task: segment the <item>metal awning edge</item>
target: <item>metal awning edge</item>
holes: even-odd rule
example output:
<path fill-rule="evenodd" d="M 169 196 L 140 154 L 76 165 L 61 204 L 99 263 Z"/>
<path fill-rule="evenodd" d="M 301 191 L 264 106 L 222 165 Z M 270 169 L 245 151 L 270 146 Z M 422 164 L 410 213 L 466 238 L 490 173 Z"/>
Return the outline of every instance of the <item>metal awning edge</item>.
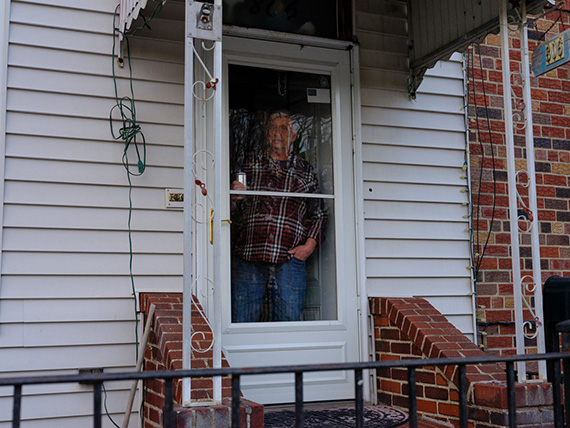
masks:
<path fill-rule="evenodd" d="M 490 34 L 497 34 L 499 31 L 499 19 L 498 15 L 477 28 L 469 31 L 462 36 L 435 49 L 417 59 L 413 58 L 413 54 L 410 55 L 410 67 L 409 92 L 413 98 L 419 86 L 427 69 L 432 68 L 439 60 L 448 60 L 453 53 L 464 51 L 470 44 L 484 40 Z M 543 9 L 548 0 L 527 0 L 527 14 L 539 14 Z M 515 9 L 511 9 L 508 14 L 513 16 L 517 13 Z M 408 28 L 412 27 L 409 15 L 408 17 Z M 413 40 L 409 38 L 409 45 L 413 47 Z M 409 37 L 413 34 L 409 31 Z"/>
<path fill-rule="evenodd" d="M 145 8 L 148 0 L 121 0 L 120 6 L 119 23 L 119 29 L 121 33 L 126 32 L 130 27 L 133 21 L 136 20 L 141 10 Z"/>

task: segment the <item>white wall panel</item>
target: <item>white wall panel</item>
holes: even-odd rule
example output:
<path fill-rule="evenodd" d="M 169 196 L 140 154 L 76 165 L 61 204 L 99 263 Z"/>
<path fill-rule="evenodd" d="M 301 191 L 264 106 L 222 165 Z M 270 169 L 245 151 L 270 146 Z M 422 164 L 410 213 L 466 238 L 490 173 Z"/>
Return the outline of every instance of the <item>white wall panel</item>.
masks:
<path fill-rule="evenodd" d="M 108 97 L 113 95 L 113 80 L 111 76 L 100 76 L 70 73 L 66 72 L 12 67 L 12 71 L 8 78 L 8 87 L 21 89 L 64 94 L 86 95 Z M 143 101 L 162 102 L 177 104 L 183 104 L 183 94 L 180 90 L 179 84 L 150 81 L 135 81 L 132 86 L 137 100 Z M 118 77 L 117 82 L 118 93 L 123 94 L 130 91 L 128 79 Z"/>
<path fill-rule="evenodd" d="M 0 326 L 0 335 L 2 338 L 2 348 L 7 348 L 24 347 L 24 333 L 25 327 L 22 323 L 12 324 L 3 322 Z"/>
<path fill-rule="evenodd" d="M 407 85 L 408 78 L 408 74 L 406 71 L 386 70 L 375 68 L 368 68 L 362 67 L 360 70 L 360 80 L 363 88 L 381 88 L 398 90 Z"/>
<path fill-rule="evenodd" d="M 437 174 L 436 170 L 443 169 L 453 169 L 457 175 L 458 180 L 462 173 L 461 168 L 464 162 L 464 152 L 460 150 L 454 150 L 434 148 L 428 148 L 406 147 L 391 145 L 366 145 L 363 151 L 366 159 L 380 159 L 378 163 L 387 164 L 410 165 L 418 166 L 421 165 L 428 166 L 433 168 L 433 173 Z M 421 178 L 421 172 L 416 175 Z"/>
<path fill-rule="evenodd" d="M 447 277 L 435 276 L 431 277 L 427 275 L 416 277 L 409 276 L 405 277 L 395 276 L 388 276 L 386 272 L 382 277 L 368 277 L 368 286 L 371 295 L 380 295 L 386 297 L 401 297 L 404 289 L 410 296 L 421 296 L 431 301 L 438 298 L 442 297 L 446 298 L 450 297 L 454 299 L 464 297 L 469 298 L 471 287 L 470 279 L 466 277 L 461 271 L 458 277 Z M 445 294 L 441 293 L 441 288 L 445 287 L 449 291 Z"/>
<path fill-rule="evenodd" d="M 111 108 L 115 103 L 114 98 L 93 97 L 63 94 L 57 94 L 46 92 L 35 92 L 14 89 L 10 91 L 7 100 L 7 107 L 13 112 L 31 112 L 42 115 L 52 115 L 83 118 L 108 119 Z M 152 123 L 175 125 L 183 123 L 183 106 L 171 104 L 137 101 L 136 105 L 137 119 L 141 124 Z M 120 120 L 120 111 L 115 109 L 112 117 L 116 120 Z"/>
<path fill-rule="evenodd" d="M 37 3 L 13 2 L 11 21 L 15 23 L 24 23 L 30 25 L 75 30 L 96 33 L 110 33 L 112 30 L 112 13 L 103 13 L 89 10 L 90 14 L 83 10 L 53 6 L 46 1 L 45 4 Z"/>
<path fill-rule="evenodd" d="M 425 297 L 465 334 L 473 340 L 473 300 L 470 274 L 468 220 L 467 198 L 465 173 L 462 168 L 465 162 L 465 144 L 464 85 L 461 57 L 455 54 L 450 61 L 439 63 L 427 73 L 415 100 L 411 100 L 407 92 L 408 65 L 406 3 L 387 0 L 356 0 L 357 35 L 360 42 L 361 70 L 362 138 L 364 218 L 367 288 L 369 296 L 403 297 L 408 296 Z"/>
<path fill-rule="evenodd" d="M 126 338 L 130 337 L 134 348 L 135 338 L 134 331 L 132 327 L 132 322 L 116 322 L 107 320 L 105 323 L 82 322 L 71 323 L 69 322 L 55 323 L 25 323 L 23 332 L 24 336 L 24 346 L 29 347 L 79 346 L 84 345 L 95 346 L 113 344 L 125 344 Z"/>
<path fill-rule="evenodd" d="M 62 7 L 85 11 L 90 12 L 98 12 L 113 13 L 117 5 L 116 0 L 100 0 L 92 4 L 87 2 L 78 2 L 75 0 L 50 0 L 49 3 L 51 6 Z M 22 4 L 29 3 L 33 4 L 39 2 L 36 0 L 19 0 Z"/>
<path fill-rule="evenodd" d="M 42 183 L 22 181 L 12 181 L 7 184 L 5 201 L 9 204 L 42 205 L 58 206 L 81 207 L 119 208 L 128 209 L 128 188 L 124 186 L 93 186 L 70 183 Z M 134 198 L 139 201 L 138 208 L 162 210 L 165 206 L 165 191 L 161 188 L 136 188 L 133 193 Z M 172 182 L 173 186 L 180 184 Z"/>
<path fill-rule="evenodd" d="M 458 150 L 465 141 L 464 135 L 458 132 L 450 132 L 442 130 L 432 129 L 415 129 L 410 127 L 402 128 L 396 128 L 389 125 L 384 126 L 380 126 L 376 124 L 366 124 L 363 128 L 363 143 L 381 143 L 385 145 L 410 146 L 415 147 L 443 148 L 447 149 Z"/>
<path fill-rule="evenodd" d="M 134 327 L 127 238 L 128 188 L 121 160 L 122 144 L 111 139 L 108 116 L 113 103 L 113 82 L 111 74 L 112 23 L 116 0 L 47 0 L 14 0 L 12 6 L 9 52 L 5 203 L 2 281 L 0 296 L 0 372 L 21 374 L 76 370 L 83 367 L 129 368 L 134 365 Z M 370 296 L 424 295 L 466 333 L 472 332 L 468 262 L 464 194 L 459 192 L 464 137 L 461 64 L 456 60 L 440 64 L 426 77 L 416 102 L 407 97 L 407 56 L 405 7 L 399 2 L 357 0 L 357 18 L 362 60 L 361 71 L 364 155 L 363 178 L 368 286 Z M 148 169 L 142 177 L 134 178 L 132 222 L 136 291 L 173 291 L 182 289 L 182 212 L 164 208 L 164 187 L 182 187 L 182 128 L 183 60 L 180 33 L 181 4 L 173 4 L 156 23 L 153 31 L 162 32 L 162 40 L 132 40 L 134 88 L 140 122 L 148 143 Z M 38 393 L 32 402 L 24 401 L 26 426 L 77 427 L 92 422 L 78 417 L 92 412 L 92 396 L 62 389 L 51 394 Z M 111 412 L 121 413 L 128 384 L 110 390 Z M 127 95 L 128 67 L 116 70 L 120 95 Z M 1 398 L 0 414 L 4 414 L 9 400 Z M 65 411 L 56 404 L 68 399 Z M 141 34 L 155 37 L 145 29 Z"/>
<path fill-rule="evenodd" d="M 50 348 L 48 353 L 44 347 L 30 348 L 18 348 L 2 349 L 3 357 L 0 361 L 0 373 L 5 374 L 17 371 L 23 373 L 41 370 L 63 370 L 72 368 L 113 367 L 134 367 L 134 343 L 127 343 L 120 345 L 80 346 L 56 347 Z"/>
<path fill-rule="evenodd" d="M 84 208 L 46 206 L 6 205 L 5 227 L 56 228 L 107 230 L 127 230 L 128 209 Z M 183 224 L 183 215 L 181 211 L 172 211 L 144 210 L 134 208 L 133 213 L 131 227 L 134 231 L 142 230 L 149 231 L 181 231 Z M 138 198 L 134 188 L 134 200 Z"/>
<path fill-rule="evenodd" d="M 59 299 L 63 300 L 71 298 L 91 299 L 96 298 L 111 298 L 115 297 L 128 298 L 132 305 L 132 291 L 129 275 L 117 276 L 103 275 L 86 277 L 66 276 L 35 277 L 17 276 L 4 277 L 2 284 L 2 295 L 4 299 L 24 299 L 31 295 L 38 299 Z M 180 291 L 182 287 L 182 277 L 177 273 L 170 273 L 166 275 L 157 275 L 135 276 L 137 292 L 149 291 Z M 0 304 L 12 305 L 3 300 Z"/>
<path fill-rule="evenodd" d="M 407 257 L 393 258 L 368 258 L 366 266 L 368 276 L 373 277 L 380 277 L 384 276 L 401 278 L 410 277 L 420 278 L 423 277 L 438 277 L 442 278 L 457 277 L 465 277 L 469 270 L 469 266 L 462 260 L 445 259 L 435 253 L 430 255 L 426 255 L 422 258 L 414 258 L 412 254 Z M 406 297 L 408 294 L 405 289 L 400 289 L 400 296 Z M 446 295 L 451 291 L 447 290 L 437 290 L 442 295 Z M 432 289 L 430 290 L 425 290 L 425 294 L 433 294 L 437 291 Z"/>
<path fill-rule="evenodd" d="M 413 111 L 399 110 L 388 108 L 376 108 L 363 106 L 362 111 L 362 120 L 364 124 L 372 123 L 380 125 L 387 125 L 395 127 L 430 129 L 449 131 L 463 132 L 464 128 L 464 117 L 460 114 L 448 114 L 436 112 L 422 111 L 423 112 Z"/>
<path fill-rule="evenodd" d="M 24 392 L 27 396 L 38 395 L 44 395 L 64 393 L 71 393 L 78 392 L 83 393 L 90 388 L 84 385 L 76 383 L 61 383 L 59 384 L 50 384 L 26 385 Z M 130 381 L 116 381 L 114 382 L 107 382 L 105 385 L 108 391 L 123 389 L 126 387 L 130 387 L 131 383 Z M 55 375 L 66 375 L 77 374 L 77 369 L 72 369 L 70 370 L 56 370 L 50 371 L 50 374 Z M 0 397 L 11 397 L 12 393 L 11 388 L 4 388 L 0 388 Z M 120 368 L 108 369 L 108 372 L 119 372 L 123 370 Z M 34 375 L 41 375 L 42 372 L 28 372 Z"/>
<path fill-rule="evenodd" d="M 389 200 L 377 201 L 366 199 L 364 205 L 365 219 L 404 220 L 414 220 L 425 221 L 425 227 L 430 227 L 432 221 L 462 221 L 466 228 L 468 224 L 463 216 L 466 215 L 464 206 L 457 204 L 447 204 L 420 202 L 406 202 Z M 365 192 L 369 191 L 365 188 Z"/>
<path fill-rule="evenodd" d="M 79 368 L 103 367 L 106 371 L 132 369 L 135 363 L 135 300 L 142 291 L 180 291 L 182 287 L 182 242 L 183 212 L 166 208 L 164 189 L 183 187 L 183 46 L 179 41 L 131 39 L 133 76 L 138 121 L 147 140 L 147 169 L 141 177 L 132 177 L 132 234 L 135 293 L 134 297 L 129 274 L 129 186 L 122 160 L 124 143 L 113 139 L 108 118 L 115 101 L 111 51 L 113 43 L 112 26 L 117 0 L 46 0 L 12 0 L 8 59 L 6 137 L 5 211 L 0 296 L 0 373 L 23 375 L 57 373 L 76 373 Z M 91 388 L 78 385 L 62 385 L 50 390 L 46 387 L 24 388 L 23 425 L 60 428 L 91 425 L 92 399 Z M 109 410 L 120 424 L 130 382 L 107 385 Z M 128 67 L 115 69 L 119 97 L 130 95 Z M 0 427 L 10 418 L 11 395 L 4 390 L 0 394 Z M 133 149 L 129 149 L 129 160 L 137 162 Z M 166 28 L 172 21 L 165 17 L 160 26 Z M 130 420 L 133 427 L 139 423 L 136 413 Z"/>
<path fill-rule="evenodd" d="M 47 48 L 32 47 L 23 45 L 12 45 L 8 61 L 9 65 L 41 69 L 84 74 L 109 76 L 111 72 L 109 56 L 111 52 L 111 46 L 107 55 L 93 55 L 89 53 L 73 52 L 62 50 L 54 50 Z M 137 80 L 145 80 L 172 83 L 183 83 L 183 64 L 176 64 L 172 63 L 161 64 L 154 61 L 132 58 L 133 78 Z M 128 78 L 128 68 L 116 70 L 116 76 L 120 78 Z"/>
<path fill-rule="evenodd" d="M 365 182 L 364 185 L 367 191 L 367 196 L 369 200 L 407 201 L 411 201 L 423 203 L 427 202 L 460 204 L 467 201 L 467 194 L 459 192 L 463 189 L 459 186 L 433 185 L 410 183 L 383 183 Z"/>
<path fill-rule="evenodd" d="M 134 307 L 132 298 L 123 297 L 119 299 L 115 298 L 85 299 L 74 298 L 60 299 L 54 298 L 50 299 L 42 298 L 28 298 L 24 300 L 12 300 L 10 306 L 21 306 L 23 310 L 11 317 L 5 315 L 0 318 L 3 322 L 22 322 L 39 324 L 43 322 L 50 323 L 62 323 L 74 321 L 82 322 L 93 321 L 130 321 L 134 319 Z"/>
<path fill-rule="evenodd" d="M 37 230 L 9 228 L 5 230 L 4 241 L 4 251 L 11 252 L 18 252 L 31 250 L 39 252 L 55 252 L 62 253 L 66 252 L 83 253 L 129 253 L 128 232 L 89 230 L 73 230 L 41 229 Z M 131 233 L 132 244 L 138 255 L 144 253 L 151 254 L 182 254 L 182 248 L 183 234 L 178 232 L 156 232 L 135 232 Z"/>
<path fill-rule="evenodd" d="M 6 164 L 6 179 L 10 180 L 84 184 L 97 185 L 127 185 L 126 171 L 120 163 L 114 165 L 106 164 L 82 163 L 76 162 L 13 158 Z M 132 178 L 134 185 L 164 188 L 171 184 L 183 182 L 183 171 L 179 168 L 171 168 L 153 167 L 146 170 L 142 176 Z M 135 155 L 129 148 L 129 155 L 132 171 L 137 172 Z"/>
<path fill-rule="evenodd" d="M 427 225 L 425 221 L 407 221 L 391 220 L 387 221 L 379 220 L 370 220 L 366 222 L 367 238 L 396 239 L 419 239 L 448 240 L 457 240 L 461 242 L 468 238 L 468 233 L 463 222 L 455 222 L 433 221 Z"/>
<path fill-rule="evenodd" d="M 43 136 L 19 135 L 11 135 L 7 137 L 6 148 L 6 155 L 14 158 L 47 159 L 83 162 L 89 162 L 119 164 L 125 147 L 123 141 L 105 141 L 52 138 Z M 182 168 L 183 164 L 183 149 L 176 139 L 171 140 L 167 137 L 163 137 L 155 144 L 147 144 L 147 167 L 151 168 L 157 166 Z"/>
<path fill-rule="evenodd" d="M 82 393 L 68 394 L 65 395 L 65 405 L 48 407 L 42 404 L 44 397 L 41 395 L 29 395 L 23 397 L 22 417 L 26 419 L 47 419 L 48 421 L 52 418 L 64 416 L 68 413 L 68 409 L 75 407 L 79 409 L 86 408 L 85 404 L 93 401 L 92 396 L 92 387 L 86 385 Z M 124 411 L 123 407 L 128 398 L 128 390 L 114 393 L 114 400 L 107 400 L 107 406 L 110 412 Z M 8 415 L 12 412 L 9 406 L 8 400 L 2 400 L 0 403 L 4 404 L 4 408 L 0 407 L 0 414 L 4 415 Z M 80 410 L 81 414 L 88 416 L 90 412 Z M 88 427 L 93 424 L 91 419 L 91 424 L 79 425 L 77 426 Z"/>
<path fill-rule="evenodd" d="M 52 253 L 10 252 L 6 251 L 3 258 L 3 275 L 73 275 L 86 276 L 103 274 L 108 275 L 125 275 L 129 273 L 129 254 L 67 253 Z M 137 254 L 135 248 L 135 255 L 133 259 L 133 272 L 138 275 L 156 275 L 173 273 L 182 274 L 182 255 L 144 254 Z"/>
<path fill-rule="evenodd" d="M 95 119 L 75 118 L 15 112 L 8 112 L 6 128 L 9 134 L 15 134 L 64 138 L 114 141 L 109 132 L 109 121 L 104 119 Z M 176 125 L 167 125 L 147 123 L 141 123 L 147 143 L 164 142 L 169 144 L 178 143 L 182 146 L 183 138 L 183 127 Z M 115 124 L 115 132 L 119 129 L 121 125 Z"/>
<path fill-rule="evenodd" d="M 462 241 L 426 240 L 422 240 L 415 238 L 406 240 L 398 237 L 398 239 L 367 239 L 365 247 L 367 256 L 371 258 L 420 258 L 429 257 L 434 254 L 447 259 L 464 259 L 469 257 L 469 252 Z"/>
<path fill-rule="evenodd" d="M 384 182 L 422 183 L 428 184 L 451 185 L 465 187 L 465 180 L 460 178 L 459 173 L 460 169 L 456 168 L 432 166 L 426 166 L 415 164 L 405 164 L 394 162 L 389 163 L 375 162 L 376 163 L 368 162 L 363 166 L 363 174 L 367 176 L 374 176 L 376 180 Z M 417 155 L 421 151 L 414 151 Z M 406 159 L 407 163 L 412 160 Z M 398 148 L 394 148 L 397 153 Z M 404 152 L 405 148 L 400 148 Z"/>
<path fill-rule="evenodd" d="M 64 29 L 56 29 L 52 27 L 39 27 L 33 26 L 28 23 L 23 25 L 15 23 L 11 26 L 11 42 L 18 45 L 45 47 L 56 49 L 65 49 L 71 51 L 85 52 L 87 50 L 92 53 L 105 54 L 109 52 L 112 45 L 112 36 L 109 34 L 95 34 L 91 32 L 77 31 L 72 31 Z"/>
<path fill-rule="evenodd" d="M 386 107 L 386 108 L 407 110 L 416 111 L 426 111 L 447 113 L 462 116 L 463 101 L 461 97 L 450 97 L 447 95 L 443 95 L 422 93 L 422 96 L 413 101 L 407 98 L 401 97 L 401 91 L 394 91 L 390 90 L 369 88 L 361 94 L 361 102 L 363 106 Z"/>

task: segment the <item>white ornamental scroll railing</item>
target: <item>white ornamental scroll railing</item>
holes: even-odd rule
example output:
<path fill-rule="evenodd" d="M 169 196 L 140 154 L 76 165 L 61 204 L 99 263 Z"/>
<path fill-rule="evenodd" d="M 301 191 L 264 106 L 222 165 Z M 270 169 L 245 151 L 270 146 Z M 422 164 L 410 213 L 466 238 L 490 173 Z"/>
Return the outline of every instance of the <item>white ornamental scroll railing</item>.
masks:
<path fill-rule="evenodd" d="M 517 354 L 522 355 L 527 354 L 526 340 L 535 340 L 538 353 L 545 353 L 545 345 L 542 302 L 542 286 L 537 208 L 535 163 L 530 84 L 530 71 L 527 27 L 526 0 L 522 0 L 519 13 L 515 22 L 509 22 L 507 11 L 507 0 L 500 0 L 500 16 L 503 92 L 504 96 L 505 134 L 507 153 L 507 163 L 510 224 L 515 321 L 516 346 Z M 523 110 L 523 125 L 516 128 L 525 130 L 526 152 L 526 170 L 516 170 L 514 144 L 513 106 L 511 80 L 509 49 L 509 31 L 519 31 L 521 53 L 522 101 L 516 104 Z M 522 235 L 530 235 L 532 258 L 532 274 L 527 274 L 521 277 L 521 262 L 519 242 Z M 519 383 L 527 381 L 525 361 L 517 362 Z M 546 380 L 546 364 L 543 360 L 539 364 L 539 377 Z M 526 189 L 526 199 L 520 194 L 519 189 Z"/>
<path fill-rule="evenodd" d="M 219 167 L 222 149 L 222 108 L 221 89 L 222 49 L 221 37 L 222 15 L 221 0 L 215 0 L 214 4 L 186 0 L 185 27 L 185 86 L 184 139 L 184 212 L 185 216 L 184 227 L 183 346 L 183 369 L 191 369 L 191 351 L 202 353 L 213 350 L 213 368 L 221 368 L 221 293 L 213 286 L 220 279 L 200 277 L 192 272 L 194 252 L 193 222 L 200 224 L 207 222 L 211 224 L 211 237 L 210 242 L 214 247 L 214 272 L 220 273 L 220 250 L 221 221 L 216 218 L 216 207 L 221 206 L 221 171 Z M 197 170 L 206 168 L 197 166 L 197 157 L 201 152 L 195 150 L 194 109 L 195 101 L 202 103 L 213 102 L 212 132 L 213 136 L 213 152 L 207 152 L 213 160 L 213 183 L 207 183 L 199 178 Z M 206 320 L 213 333 L 212 341 L 205 347 L 194 344 L 194 339 L 205 339 L 200 332 L 193 331 L 191 320 L 191 309 L 194 298 L 193 294 L 199 281 L 206 282 L 213 292 L 215 312 L 209 320 L 200 309 L 198 314 Z M 119 8 L 119 39 L 120 41 L 147 4 L 148 0 L 121 0 Z M 211 73 L 194 46 L 194 39 L 212 41 L 212 45 L 207 48 L 202 41 L 202 49 L 213 53 L 213 69 Z M 182 384 L 182 401 L 185 406 L 192 406 L 190 378 L 184 378 Z M 213 379 L 213 396 L 210 404 L 219 404 L 221 400 L 221 378 L 217 377 Z M 194 69 L 194 58 L 203 69 L 207 81 L 195 80 Z M 207 205 L 211 205 L 208 220 L 196 213 Z M 198 199 L 199 193 L 210 202 L 202 204 Z M 193 197 L 196 186 L 200 188 L 196 198 Z M 163 6 L 166 0 L 161 0 L 159 5 Z"/>
<path fill-rule="evenodd" d="M 212 329 L 213 339 L 206 351 L 212 350 L 213 368 L 221 368 L 222 363 L 221 354 L 222 294 L 220 289 L 221 257 L 221 232 L 222 224 L 218 209 L 221 205 L 222 161 L 222 77 L 222 15 L 221 0 L 215 0 L 214 4 L 186 0 L 185 25 L 184 152 L 184 186 L 185 190 L 184 203 L 184 270 L 183 307 L 183 369 L 191 369 L 192 358 L 191 351 L 203 352 L 192 346 L 195 334 L 192 330 L 191 313 L 192 295 L 199 278 L 207 283 L 213 294 L 213 313 L 209 315 L 208 323 Z M 209 242 L 213 247 L 213 278 L 201 276 L 196 272 L 191 272 L 191 266 L 201 266 L 205 263 L 201 258 L 205 251 L 192 251 L 195 240 L 192 233 L 195 223 L 200 223 L 196 210 L 200 205 L 199 193 L 193 197 L 197 185 L 203 198 L 207 198 L 210 203 L 204 202 L 203 207 L 211 206 L 208 216 L 210 227 L 210 237 Z M 194 108 L 203 108 L 207 102 L 212 103 L 210 127 L 206 132 L 212 135 L 212 150 L 205 151 L 211 162 L 201 166 L 203 172 L 211 166 L 214 172 L 210 176 L 210 183 L 198 176 L 197 157 L 202 151 L 197 151 Z M 182 405 L 191 407 L 191 378 L 182 381 Z M 221 377 L 214 377 L 213 382 L 213 395 L 210 404 L 220 404 L 222 397 Z M 212 70 L 208 68 L 195 47 L 195 39 L 202 40 L 202 51 L 211 53 L 212 61 Z M 196 78 L 195 65 L 202 70 L 207 79 L 201 80 Z M 208 47 L 204 44 L 205 39 L 213 43 Z"/>

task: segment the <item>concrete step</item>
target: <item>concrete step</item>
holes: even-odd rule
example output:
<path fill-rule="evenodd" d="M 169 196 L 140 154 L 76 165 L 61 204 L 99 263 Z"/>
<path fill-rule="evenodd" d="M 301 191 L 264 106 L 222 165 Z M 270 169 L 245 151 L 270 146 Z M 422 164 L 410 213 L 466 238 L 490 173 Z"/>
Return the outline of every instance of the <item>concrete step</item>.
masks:
<path fill-rule="evenodd" d="M 186 408 L 180 407 L 175 407 L 176 417 L 176 428 L 231 428 L 231 401 L 228 399 L 224 399 L 222 405 Z M 264 424 L 264 420 L 263 405 L 241 398 L 240 411 L 240 428 L 263 428 Z"/>

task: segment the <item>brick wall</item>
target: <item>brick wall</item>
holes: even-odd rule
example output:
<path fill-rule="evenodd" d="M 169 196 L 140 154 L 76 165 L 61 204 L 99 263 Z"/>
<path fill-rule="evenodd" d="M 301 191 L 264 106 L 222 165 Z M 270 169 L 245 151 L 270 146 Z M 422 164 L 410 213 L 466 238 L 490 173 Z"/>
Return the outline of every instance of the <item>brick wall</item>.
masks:
<path fill-rule="evenodd" d="M 473 46 L 467 51 L 467 59 L 474 58 L 467 69 L 469 74 L 469 137 L 475 253 L 481 253 L 487 238 L 488 244 L 477 275 L 476 291 L 482 345 L 493 354 L 515 354 L 514 304 L 511 266 L 510 231 L 508 213 L 508 203 L 505 141 L 500 48 L 499 35 L 490 35 L 479 47 Z M 531 86 L 538 203 L 539 212 L 530 214 L 537 216 L 540 235 L 542 281 L 553 275 L 570 276 L 570 191 L 568 175 L 570 171 L 570 95 L 569 65 L 565 65 L 540 77 L 531 77 Z M 523 160 L 524 136 L 522 109 L 521 63 L 517 33 L 510 36 L 510 67 L 516 100 L 513 110 L 515 117 L 515 148 L 517 169 L 524 169 L 527 161 Z M 544 39 L 550 40 L 570 27 L 568 14 L 555 12 L 531 24 L 529 31 L 529 46 L 531 51 Z M 529 233 L 521 237 L 522 276 L 532 274 L 532 265 Z M 495 221 L 491 227 L 493 199 L 493 163 L 496 177 L 495 202 Z M 527 191 L 519 189 L 526 203 Z M 494 164 L 491 158 L 491 140 L 493 144 Z M 535 345 L 531 339 L 525 344 L 531 347 Z M 530 313 L 525 313 L 526 319 L 531 319 Z M 485 101 L 488 107 L 488 116 L 485 111 Z"/>
<path fill-rule="evenodd" d="M 155 305 L 154 318 L 145 353 L 144 371 L 167 370 L 182 370 L 182 293 L 146 293 L 141 296 L 141 311 L 147 315 L 151 304 Z M 225 376 L 222 380 L 222 406 L 210 406 L 213 395 L 213 385 L 212 378 L 194 378 L 191 383 L 191 397 L 194 402 L 203 401 L 205 407 L 194 407 L 190 410 L 182 407 L 182 383 L 179 379 L 174 381 L 174 399 L 176 406 L 177 428 L 193 427 L 197 428 L 208 427 L 218 428 L 229 427 L 231 400 L 231 379 Z M 212 350 L 207 350 L 212 342 L 212 331 L 202 315 L 203 311 L 199 304 L 193 302 L 191 309 L 193 336 L 192 341 L 191 368 L 213 368 Z M 148 380 L 145 385 L 144 408 L 144 428 L 159 428 L 163 426 L 164 390 L 164 380 Z M 241 398 L 241 427 L 263 426 L 263 406 Z M 222 367 L 228 367 L 228 362 L 222 354 Z"/>
<path fill-rule="evenodd" d="M 380 361 L 427 358 L 453 358 L 488 355 L 471 342 L 426 300 L 418 298 L 371 298 L 370 303 L 371 314 L 374 318 L 376 360 Z M 504 367 L 496 364 L 467 366 L 468 400 L 469 422 L 473 428 L 508 427 L 507 396 Z M 435 367 L 431 366 L 416 370 L 417 385 L 416 389 L 418 413 L 423 416 L 457 426 L 459 418 L 457 370 L 455 366 Z M 547 383 L 516 385 L 517 417 L 517 427 L 551 427 L 553 418 L 551 385 Z M 408 409 L 407 369 L 377 369 L 378 402 Z"/>

